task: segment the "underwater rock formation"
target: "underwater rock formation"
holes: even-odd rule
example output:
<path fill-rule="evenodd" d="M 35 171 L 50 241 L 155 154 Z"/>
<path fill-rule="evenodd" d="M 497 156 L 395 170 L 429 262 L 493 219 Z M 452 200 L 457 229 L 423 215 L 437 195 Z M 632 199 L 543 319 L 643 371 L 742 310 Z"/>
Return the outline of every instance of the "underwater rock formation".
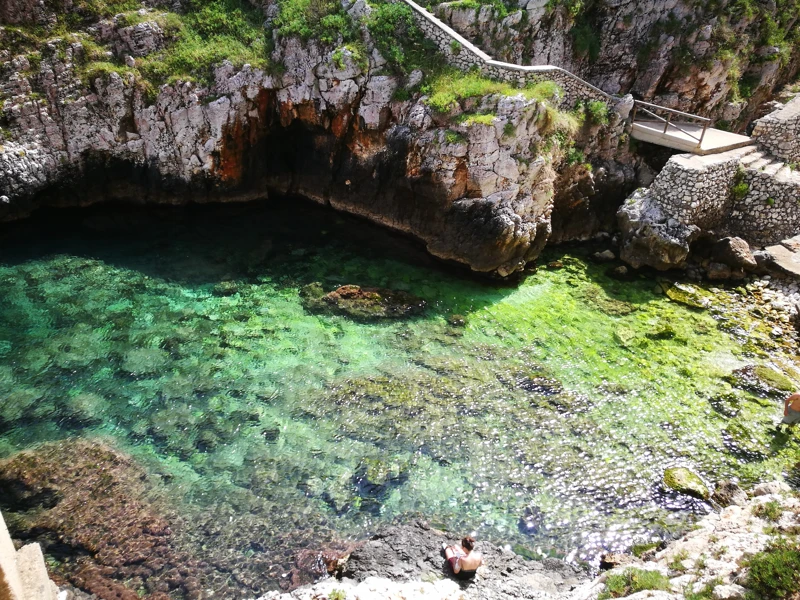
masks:
<path fill-rule="evenodd" d="M 313 283 L 304 287 L 300 292 L 304 305 L 309 311 L 339 314 L 362 320 L 405 318 L 411 316 L 421 314 L 425 307 L 425 301 L 407 292 L 377 288 L 362 288 L 356 285 L 345 285 L 325 294 L 320 283 Z"/>

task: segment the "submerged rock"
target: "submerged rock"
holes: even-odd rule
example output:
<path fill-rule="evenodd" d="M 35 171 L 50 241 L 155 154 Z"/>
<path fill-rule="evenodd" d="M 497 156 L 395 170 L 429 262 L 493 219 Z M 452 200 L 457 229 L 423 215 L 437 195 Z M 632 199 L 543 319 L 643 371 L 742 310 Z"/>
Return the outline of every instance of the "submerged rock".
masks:
<path fill-rule="evenodd" d="M 687 468 L 683 467 L 674 467 L 664 470 L 663 481 L 665 486 L 680 493 L 703 500 L 707 500 L 710 494 L 708 489 L 700 477 Z"/>
<path fill-rule="evenodd" d="M 778 394 L 795 391 L 796 386 L 792 380 L 782 373 L 770 367 L 762 365 L 749 365 L 735 370 L 724 379 L 736 387 L 761 394 Z"/>
<path fill-rule="evenodd" d="M 356 285 L 344 285 L 329 293 L 325 293 L 320 283 L 316 282 L 303 287 L 300 293 L 304 307 L 309 311 L 344 315 L 353 318 L 363 320 L 404 318 L 420 314 L 424 311 L 426 305 L 425 301 L 407 292 L 380 288 L 362 288 Z"/>
<path fill-rule="evenodd" d="M 712 296 L 707 292 L 691 284 L 679 283 L 670 284 L 665 282 L 661 284 L 663 291 L 671 300 L 694 308 L 707 309 L 712 305 Z"/>

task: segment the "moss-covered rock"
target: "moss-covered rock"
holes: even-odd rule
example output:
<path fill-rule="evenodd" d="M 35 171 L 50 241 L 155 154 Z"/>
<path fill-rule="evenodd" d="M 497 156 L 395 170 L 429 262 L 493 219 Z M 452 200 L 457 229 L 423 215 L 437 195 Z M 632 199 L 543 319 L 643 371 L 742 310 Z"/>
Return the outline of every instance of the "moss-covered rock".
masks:
<path fill-rule="evenodd" d="M 704 290 L 694 285 L 682 283 L 662 283 L 661 285 L 664 292 L 671 300 L 693 308 L 704 309 L 710 308 L 713 302 L 713 296 Z"/>
<path fill-rule="evenodd" d="M 311 312 L 318 312 L 338 314 L 361 320 L 394 319 L 408 317 L 422 313 L 426 305 L 425 301 L 407 292 L 380 288 L 362 288 L 356 285 L 348 285 L 342 286 L 326 294 L 320 283 L 315 282 L 304 287 L 300 293 L 304 307 Z"/>
<path fill-rule="evenodd" d="M 700 477 L 687 468 L 683 467 L 673 467 L 665 470 L 663 477 L 663 482 L 666 487 L 680 493 L 704 500 L 709 498 L 710 492 Z"/>
<path fill-rule="evenodd" d="M 739 388 L 751 391 L 758 394 L 767 394 L 782 395 L 796 390 L 797 386 L 791 379 L 782 373 L 771 367 L 763 365 L 749 365 L 735 370 L 725 378 L 732 385 Z"/>

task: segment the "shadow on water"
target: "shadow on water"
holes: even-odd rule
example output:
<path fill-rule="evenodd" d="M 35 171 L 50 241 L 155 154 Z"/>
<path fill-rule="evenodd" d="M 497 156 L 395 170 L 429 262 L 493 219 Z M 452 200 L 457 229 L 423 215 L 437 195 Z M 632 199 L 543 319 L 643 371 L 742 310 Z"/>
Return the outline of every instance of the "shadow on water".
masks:
<path fill-rule="evenodd" d="M 195 287 L 210 286 L 229 281 L 256 283 L 265 277 L 284 286 L 300 286 L 319 280 L 326 290 L 346 284 L 411 290 L 425 279 L 435 279 L 455 288 L 458 296 L 472 298 L 471 306 L 460 306 L 466 313 L 503 299 L 517 282 L 491 279 L 468 271 L 464 266 L 442 262 L 428 254 L 420 242 L 355 217 L 334 211 L 301 198 L 290 197 L 236 204 L 140 207 L 128 205 L 45 210 L 26 220 L 0 225 L 0 253 L 3 263 L 9 266 L 61 253 L 97 260 L 118 268 L 132 270 L 160 281 Z M 435 310 L 439 298 L 425 298 Z M 358 261 L 347 260 L 354 256 L 362 258 Z"/>

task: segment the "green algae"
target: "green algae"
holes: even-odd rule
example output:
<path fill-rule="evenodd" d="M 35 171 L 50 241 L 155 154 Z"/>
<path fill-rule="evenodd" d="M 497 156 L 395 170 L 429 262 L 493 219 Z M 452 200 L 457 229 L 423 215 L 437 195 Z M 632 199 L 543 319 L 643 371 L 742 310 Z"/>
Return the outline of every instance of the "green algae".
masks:
<path fill-rule="evenodd" d="M 216 515 L 254 515 L 276 536 L 300 540 L 308 522 L 324 523 L 329 537 L 362 536 L 382 523 L 422 515 L 454 531 L 468 531 L 547 554 L 564 555 L 577 547 L 580 558 L 593 560 L 602 549 L 622 550 L 636 540 L 682 528 L 704 506 L 695 500 L 664 499 L 657 491 L 665 467 L 686 464 L 708 481 L 735 476 L 751 481 L 773 476 L 800 459 L 800 446 L 793 436 L 778 437 L 769 427 L 778 410 L 776 376 L 795 377 L 790 349 L 771 336 L 772 328 L 737 307 L 736 293 L 701 291 L 716 304 L 702 312 L 655 292 L 653 279 L 614 280 L 579 255 L 553 251 L 543 261 L 560 261 L 562 269 L 544 269 L 515 286 L 491 284 L 444 270 L 414 249 L 360 224 L 318 210 L 276 206 L 244 210 L 228 207 L 160 214 L 145 226 L 92 236 L 77 224 L 74 236 L 62 234 L 6 245 L 0 267 L 0 349 L 0 454 L 59 437 L 100 435 L 114 440 L 162 477 L 178 503 Z M 373 321 L 305 310 L 300 290 L 316 281 L 321 294 L 348 284 L 401 291 L 427 301 L 426 312 L 411 319 Z M 739 385 L 730 375 L 749 365 L 775 373 L 769 388 Z M 768 353 L 768 360 L 747 350 L 748 343 Z"/>
<path fill-rule="evenodd" d="M 663 478 L 665 486 L 680 493 L 695 497 L 704 500 L 708 499 L 710 493 L 707 487 L 703 482 L 702 479 L 690 470 L 684 467 L 673 467 L 665 470 Z"/>

